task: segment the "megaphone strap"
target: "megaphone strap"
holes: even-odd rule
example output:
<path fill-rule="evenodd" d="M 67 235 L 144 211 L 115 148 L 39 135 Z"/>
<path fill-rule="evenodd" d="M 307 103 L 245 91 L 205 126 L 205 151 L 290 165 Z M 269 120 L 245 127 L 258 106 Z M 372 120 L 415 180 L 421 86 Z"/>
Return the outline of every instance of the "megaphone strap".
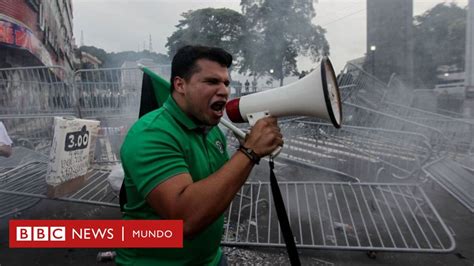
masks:
<path fill-rule="evenodd" d="M 277 214 L 280 225 L 281 230 L 284 238 L 290 262 L 292 266 L 297 265 L 301 265 L 294 238 L 290 225 L 288 217 L 284 203 L 278 183 L 278 182 L 274 173 L 274 163 L 272 157 L 269 161 L 270 171 L 270 182 L 272 193 Z"/>

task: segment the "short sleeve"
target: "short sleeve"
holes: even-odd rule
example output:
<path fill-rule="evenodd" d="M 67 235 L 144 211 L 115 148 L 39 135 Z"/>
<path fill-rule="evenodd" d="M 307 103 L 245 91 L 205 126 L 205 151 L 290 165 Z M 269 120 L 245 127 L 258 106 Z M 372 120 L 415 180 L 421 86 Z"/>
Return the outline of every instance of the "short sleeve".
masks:
<path fill-rule="evenodd" d="M 185 160 L 183 151 L 178 140 L 173 136 L 167 132 L 163 131 L 144 131 L 137 134 L 127 137 L 121 151 L 121 159 L 125 173 L 133 182 L 137 188 L 138 192 L 145 198 L 155 187 L 164 181 L 178 174 L 185 173 L 189 173 L 189 167 Z"/>

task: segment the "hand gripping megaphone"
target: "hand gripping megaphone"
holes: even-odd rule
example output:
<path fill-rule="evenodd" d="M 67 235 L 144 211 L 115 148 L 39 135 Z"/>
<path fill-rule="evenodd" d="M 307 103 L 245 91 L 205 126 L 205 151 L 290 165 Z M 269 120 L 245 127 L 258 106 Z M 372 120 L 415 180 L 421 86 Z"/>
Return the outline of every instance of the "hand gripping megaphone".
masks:
<path fill-rule="evenodd" d="M 331 63 L 329 59 L 324 57 L 317 69 L 316 69 L 301 79 L 295 82 L 285 86 L 248 95 L 229 101 L 226 106 L 226 112 L 229 119 L 235 123 L 239 123 L 248 122 L 252 126 L 260 119 L 267 116 L 281 117 L 282 116 L 310 116 L 330 121 L 337 128 L 341 128 L 342 116 L 342 107 L 339 90 L 335 74 Z M 225 126 L 232 130 L 236 134 L 242 136 L 242 132 L 235 131 L 237 128 L 227 121 L 221 120 Z M 278 154 L 279 150 L 272 154 L 272 156 Z"/>

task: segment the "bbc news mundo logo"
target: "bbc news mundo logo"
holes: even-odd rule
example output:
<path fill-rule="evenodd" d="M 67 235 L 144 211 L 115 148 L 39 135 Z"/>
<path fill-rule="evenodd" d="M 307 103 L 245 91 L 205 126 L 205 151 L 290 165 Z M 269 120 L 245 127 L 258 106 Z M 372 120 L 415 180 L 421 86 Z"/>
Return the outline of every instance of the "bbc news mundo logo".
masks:
<path fill-rule="evenodd" d="M 121 220 L 9 220 L 9 248 L 117 248 L 121 247 L 154 248 L 183 248 L 183 221 L 179 220 L 153 220 L 149 221 L 139 220 L 131 220 L 127 221 Z"/>
<path fill-rule="evenodd" d="M 50 226 L 52 227 L 40 226 L 34 227 L 28 226 L 17 226 L 16 229 L 16 241 L 66 241 L 66 227 L 62 226 Z"/>

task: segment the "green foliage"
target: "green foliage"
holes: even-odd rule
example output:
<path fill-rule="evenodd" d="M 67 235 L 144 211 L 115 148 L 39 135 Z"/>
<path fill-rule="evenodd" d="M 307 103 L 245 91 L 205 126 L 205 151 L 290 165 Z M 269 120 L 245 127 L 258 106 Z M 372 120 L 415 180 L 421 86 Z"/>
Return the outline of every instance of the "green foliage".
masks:
<path fill-rule="evenodd" d="M 102 63 L 101 67 L 106 68 L 120 67 L 125 61 L 136 61 L 145 58 L 152 59 L 155 63 L 160 64 L 170 64 L 169 57 L 163 54 L 156 53 L 146 50 L 138 52 L 132 51 L 127 51 L 116 53 L 108 53 L 104 50 L 93 46 L 81 46 L 78 50 L 86 52 L 98 58 Z"/>
<path fill-rule="evenodd" d="M 147 50 L 144 50 L 139 52 L 132 51 L 128 51 L 116 53 L 113 52 L 108 54 L 108 58 L 104 63 L 104 67 L 118 67 L 122 65 L 124 61 L 136 61 L 145 58 L 152 59 L 155 63 L 160 64 L 171 64 L 167 55 L 151 52 Z"/>
<path fill-rule="evenodd" d="M 310 56 L 314 61 L 319 60 L 321 56 L 329 54 L 329 46 L 325 36 L 325 30 L 311 23 L 316 14 L 313 5 L 313 0 L 241 0 L 242 14 L 232 10 L 223 8 L 219 9 L 208 8 L 191 11 L 182 14 L 183 18 L 177 26 L 177 30 L 169 37 L 166 46 L 169 50 L 168 54 L 171 58 L 180 47 L 189 44 L 198 44 L 222 47 L 234 55 L 237 60 L 235 64 L 241 73 L 249 73 L 256 76 L 261 75 L 270 75 L 282 83 L 284 78 L 292 74 L 298 74 L 296 63 L 296 58 L 301 55 Z M 269 73 L 272 68 L 274 73 Z"/>
<path fill-rule="evenodd" d="M 437 82 L 437 67 L 444 65 L 454 66 L 461 71 L 464 69 L 465 41 L 466 33 L 466 21 L 467 11 L 454 4 L 448 5 L 441 3 L 419 16 L 415 17 L 415 32 L 414 36 L 415 48 L 415 74 L 417 85 L 432 88 Z"/>
<path fill-rule="evenodd" d="M 206 8 L 193 11 L 189 11 L 182 14 L 183 18 L 176 27 L 177 29 L 168 39 L 166 46 L 169 50 L 168 54 L 171 59 L 179 48 L 186 45 L 198 45 L 217 46 L 226 50 L 237 57 L 240 52 L 240 47 L 242 35 L 244 31 L 244 19 L 241 13 L 225 8 L 215 9 L 213 8 Z"/>
<path fill-rule="evenodd" d="M 243 42 L 248 45 L 246 51 L 244 51 L 244 61 L 240 70 L 242 72 L 250 71 L 257 75 L 269 74 L 274 78 L 280 80 L 280 86 L 283 82 L 283 79 L 291 74 L 297 74 L 296 58 L 301 55 L 308 56 L 314 61 L 318 60 L 322 56 L 329 55 L 329 45 L 325 37 L 325 31 L 322 27 L 314 25 L 311 21 L 316 15 L 312 0 L 242 0 L 241 5 L 244 16 L 247 20 L 247 26 L 248 30 L 245 38 Z M 273 73 L 269 72 L 273 69 Z"/>
<path fill-rule="evenodd" d="M 88 53 L 94 56 L 103 62 L 107 59 L 108 55 L 106 51 L 100 48 L 98 48 L 94 46 L 81 46 L 80 48 L 79 46 L 79 51 Z"/>

